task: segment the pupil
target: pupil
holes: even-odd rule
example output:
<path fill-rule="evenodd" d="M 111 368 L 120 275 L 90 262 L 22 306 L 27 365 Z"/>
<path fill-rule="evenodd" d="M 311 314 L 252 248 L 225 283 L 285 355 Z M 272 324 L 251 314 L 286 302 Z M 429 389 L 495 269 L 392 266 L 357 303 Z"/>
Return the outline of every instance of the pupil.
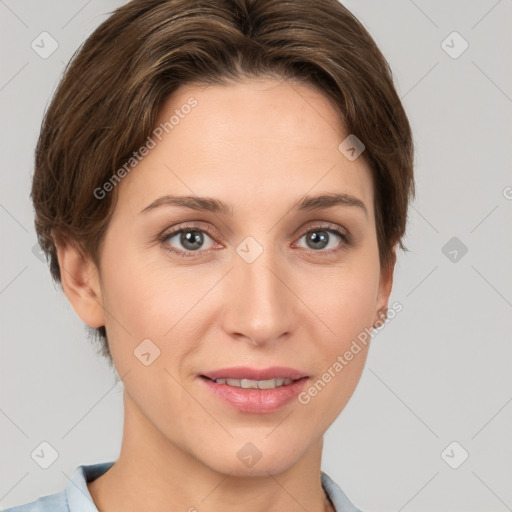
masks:
<path fill-rule="evenodd" d="M 324 243 L 324 245 L 322 245 L 322 248 L 326 246 L 327 244 L 327 239 L 326 232 L 324 231 L 320 231 L 318 232 L 314 232 L 310 233 L 310 241 L 314 244 L 319 242 L 320 240 L 320 244 Z M 313 248 L 318 248 L 318 246 L 317 246 Z M 320 235 L 317 234 L 320 233 Z"/>
<path fill-rule="evenodd" d="M 182 233 L 181 240 L 181 244 L 188 249 L 194 250 L 200 247 L 202 243 L 202 233 L 198 231 L 186 231 Z"/>

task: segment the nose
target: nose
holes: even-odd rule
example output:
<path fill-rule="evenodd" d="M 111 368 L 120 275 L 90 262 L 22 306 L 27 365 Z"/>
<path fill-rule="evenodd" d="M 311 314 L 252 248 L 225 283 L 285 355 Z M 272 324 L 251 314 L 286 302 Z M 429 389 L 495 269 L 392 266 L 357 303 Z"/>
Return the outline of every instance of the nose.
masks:
<path fill-rule="evenodd" d="M 292 283 L 287 282 L 290 274 L 283 268 L 284 262 L 278 262 L 270 250 L 266 250 L 254 261 L 249 263 L 235 253 L 234 267 L 227 277 L 225 285 L 225 300 L 226 308 L 224 312 L 223 322 L 225 331 L 231 336 L 255 345 L 262 346 L 282 341 L 285 337 L 291 333 L 293 316 L 294 296 L 290 289 L 293 289 Z"/>

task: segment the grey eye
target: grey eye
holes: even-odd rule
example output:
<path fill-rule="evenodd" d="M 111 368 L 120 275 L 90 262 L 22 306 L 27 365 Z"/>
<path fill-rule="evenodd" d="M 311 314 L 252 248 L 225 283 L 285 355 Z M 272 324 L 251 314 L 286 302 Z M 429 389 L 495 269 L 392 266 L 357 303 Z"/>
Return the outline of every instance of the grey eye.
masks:
<path fill-rule="evenodd" d="M 197 251 L 202 248 L 203 249 L 207 249 L 210 247 L 203 247 L 205 240 L 205 236 L 213 242 L 211 238 L 205 233 L 201 230 L 187 228 L 183 228 L 180 230 L 175 232 L 168 235 L 165 239 L 165 241 L 174 246 L 171 242 L 173 239 L 177 239 L 181 247 L 177 247 L 178 250 L 193 251 Z"/>
<path fill-rule="evenodd" d="M 335 249 L 342 237 L 340 234 L 333 230 L 327 229 L 317 229 L 310 231 L 302 236 L 301 239 L 305 237 L 307 246 L 306 248 L 319 250 L 326 249 Z M 329 243 L 333 241 L 334 240 L 333 244 L 329 247 L 327 247 Z"/>

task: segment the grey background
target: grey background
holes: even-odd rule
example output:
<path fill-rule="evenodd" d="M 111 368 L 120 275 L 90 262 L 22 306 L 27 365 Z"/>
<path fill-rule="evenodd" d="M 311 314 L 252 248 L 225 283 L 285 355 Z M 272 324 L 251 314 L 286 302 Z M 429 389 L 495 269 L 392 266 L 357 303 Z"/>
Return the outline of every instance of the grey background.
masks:
<path fill-rule="evenodd" d="M 323 468 L 363 511 L 512 511 L 512 378 L 511 365 L 512 299 L 511 232 L 512 206 L 512 151 L 511 0 L 428 0 L 354 1 L 344 2 L 368 29 L 390 63 L 415 135 L 417 198 L 411 209 L 406 244 L 411 252 L 399 255 L 391 301 L 399 300 L 405 309 L 374 338 L 365 372 L 351 401 L 326 435 Z M 116 459 L 119 452 L 122 429 L 122 387 L 88 341 L 83 326 L 58 287 L 54 286 L 47 268 L 32 251 L 36 241 L 29 193 L 34 149 L 42 115 L 65 65 L 77 47 L 120 1 L 28 1 L 0 0 L 1 48 L 0 102 L 1 110 L 1 184 L 0 193 L 1 409 L 0 506 L 5 508 L 63 490 L 75 466 Z M 58 459 L 47 469 L 40 468 L 30 455 L 45 440 L 58 451 Z M 42 31 L 48 31 L 60 46 L 44 60 L 30 46 Z M 457 59 L 450 57 L 440 44 L 455 30 L 470 44 Z M 447 464 L 459 461 L 463 448 L 470 456 L 457 470 Z M 462 48 L 460 40 L 447 39 L 452 53 Z M 459 443 L 453 451 L 440 455 L 453 440 Z M 455 236 L 455 246 L 442 247 Z M 458 249 L 456 262 L 449 252 Z M 468 248 L 462 257 L 461 244 Z"/>

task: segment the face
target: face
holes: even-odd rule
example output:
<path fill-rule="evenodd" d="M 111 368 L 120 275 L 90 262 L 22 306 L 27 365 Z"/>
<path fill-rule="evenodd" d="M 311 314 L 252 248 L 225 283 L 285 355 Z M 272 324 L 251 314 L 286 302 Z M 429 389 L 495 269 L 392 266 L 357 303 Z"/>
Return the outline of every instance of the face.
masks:
<path fill-rule="evenodd" d="M 380 271 L 370 171 L 361 157 L 351 162 L 337 147 L 348 136 L 331 104 L 321 93 L 303 85 L 261 78 L 224 86 L 186 85 L 174 93 L 162 107 L 158 124 L 167 122 L 178 108 L 180 120 L 164 135 L 132 171 L 118 185 L 119 199 L 100 252 L 99 295 L 115 368 L 124 379 L 125 401 L 144 420 L 145 428 L 164 444 L 175 447 L 201 463 L 222 473 L 262 475 L 291 467 L 316 444 L 347 403 L 358 382 L 366 360 L 368 344 L 354 348 L 353 341 L 376 321 L 378 309 L 387 304 L 391 282 Z M 300 203 L 319 195 L 343 195 L 334 201 Z M 252 467 L 243 461 L 259 452 L 263 457 Z M 198 102 L 192 108 L 183 108 L 191 96 Z M 189 201 L 172 199 L 165 196 L 188 196 Z"/>

